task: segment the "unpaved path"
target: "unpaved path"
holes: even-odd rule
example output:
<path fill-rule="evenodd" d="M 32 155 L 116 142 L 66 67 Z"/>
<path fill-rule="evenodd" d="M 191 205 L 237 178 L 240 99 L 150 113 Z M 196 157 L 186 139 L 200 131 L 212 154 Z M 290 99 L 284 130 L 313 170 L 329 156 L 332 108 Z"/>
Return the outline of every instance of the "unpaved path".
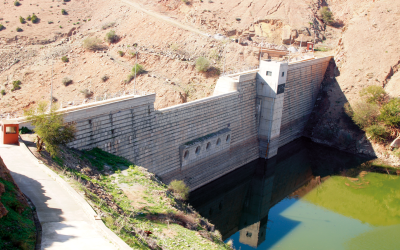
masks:
<path fill-rule="evenodd" d="M 198 29 L 195 28 L 188 25 L 183 24 L 178 21 L 174 20 L 171 18 L 149 10 L 145 8 L 138 3 L 132 0 L 120 0 L 123 2 L 130 5 L 139 10 L 160 20 L 162 20 L 171 24 L 175 26 L 186 30 L 203 36 L 210 37 L 208 34 L 203 32 Z"/>
<path fill-rule="evenodd" d="M 38 166 L 38 162 L 33 160 L 20 146 L 8 145 L 0 145 L 0 154 L 18 186 L 32 201 L 36 207 L 39 220 L 42 227 L 42 245 L 41 249 L 54 249 L 59 250 L 76 249 L 88 250 L 90 249 L 103 250 L 117 249 L 108 240 L 101 235 L 92 224 L 93 218 L 89 218 L 78 203 L 72 197 L 72 196 Z"/>

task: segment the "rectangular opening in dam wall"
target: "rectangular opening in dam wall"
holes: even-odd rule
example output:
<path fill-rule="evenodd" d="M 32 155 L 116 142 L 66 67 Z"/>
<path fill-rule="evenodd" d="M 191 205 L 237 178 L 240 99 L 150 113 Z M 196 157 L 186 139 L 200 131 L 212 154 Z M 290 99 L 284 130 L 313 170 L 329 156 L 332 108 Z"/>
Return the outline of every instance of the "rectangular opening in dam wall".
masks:
<path fill-rule="evenodd" d="M 196 166 L 201 160 L 213 155 L 229 150 L 230 146 L 231 138 L 231 129 L 226 128 L 214 133 L 213 133 L 186 143 L 179 148 L 180 152 L 181 164 L 181 169 L 185 169 Z"/>

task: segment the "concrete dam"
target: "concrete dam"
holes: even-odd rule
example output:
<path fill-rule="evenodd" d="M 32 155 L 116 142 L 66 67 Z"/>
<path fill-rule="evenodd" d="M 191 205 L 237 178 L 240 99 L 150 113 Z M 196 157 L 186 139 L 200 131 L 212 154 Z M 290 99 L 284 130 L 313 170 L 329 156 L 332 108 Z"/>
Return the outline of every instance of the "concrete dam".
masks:
<path fill-rule="evenodd" d="M 331 57 L 292 62 L 261 61 L 258 69 L 219 77 L 213 96 L 190 102 L 158 110 L 154 109 L 155 94 L 140 96 L 127 96 L 93 104 L 63 109 L 65 122 L 74 123 L 77 130 L 75 140 L 67 145 L 76 149 L 85 150 L 97 147 L 108 152 L 124 157 L 136 164 L 145 168 L 159 176 L 166 184 L 175 179 L 183 181 L 193 190 L 225 174 L 258 158 L 272 158 L 277 154 L 278 148 L 301 136 L 315 103 L 323 78 Z"/>

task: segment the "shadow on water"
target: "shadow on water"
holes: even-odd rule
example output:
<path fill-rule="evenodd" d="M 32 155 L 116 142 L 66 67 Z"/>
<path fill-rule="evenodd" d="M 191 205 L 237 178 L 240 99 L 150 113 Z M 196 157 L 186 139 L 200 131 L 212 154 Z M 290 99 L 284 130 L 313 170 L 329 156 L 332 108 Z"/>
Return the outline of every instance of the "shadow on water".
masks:
<path fill-rule="evenodd" d="M 356 167 L 370 159 L 348 154 L 313 142 L 305 138 L 301 138 L 279 149 L 278 155 L 270 160 L 258 159 L 192 192 L 189 201 L 201 215 L 209 219 L 221 233 L 224 241 L 239 231 L 239 242 L 256 248 L 265 241 L 268 224 L 272 222 L 268 220 L 270 208 L 277 206 L 274 213 L 283 211 L 296 202 L 296 197 L 302 197 L 319 184 L 321 179 L 327 176 L 340 174 L 347 170 Z M 285 223 L 284 230 L 274 233 L 273 241 L 263 243 L 263 249 L 267 244 L 267 248 L 275 244 L 297 226 L 300 222 L 285 218 L 277 214 L 274 218 L 280 218 L 279 223 Z M 278 203 L 287 197 L 294 198 L 287 201 Z"/>

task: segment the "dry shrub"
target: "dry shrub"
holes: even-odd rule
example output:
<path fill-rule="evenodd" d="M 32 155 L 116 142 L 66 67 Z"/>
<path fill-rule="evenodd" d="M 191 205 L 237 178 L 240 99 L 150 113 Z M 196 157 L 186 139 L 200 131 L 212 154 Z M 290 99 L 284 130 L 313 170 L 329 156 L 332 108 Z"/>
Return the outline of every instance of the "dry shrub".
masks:
<path fill-rule="evenodd" d="M 189 195 L 189 189 L 183 181 L 173 180 L 173 182 L 172 180 L 168 186 L 168 189 L 174 193 L 178 198 L 183 200 L 187 200 Z"/>
<path fill-rule="evenodd" d="M 96 37 L 87 37 L 83 42 L 83 47 L 88 50 L 94 51 L 103 49 L 103 46 L 101 44 L 101 40 Z"/>

